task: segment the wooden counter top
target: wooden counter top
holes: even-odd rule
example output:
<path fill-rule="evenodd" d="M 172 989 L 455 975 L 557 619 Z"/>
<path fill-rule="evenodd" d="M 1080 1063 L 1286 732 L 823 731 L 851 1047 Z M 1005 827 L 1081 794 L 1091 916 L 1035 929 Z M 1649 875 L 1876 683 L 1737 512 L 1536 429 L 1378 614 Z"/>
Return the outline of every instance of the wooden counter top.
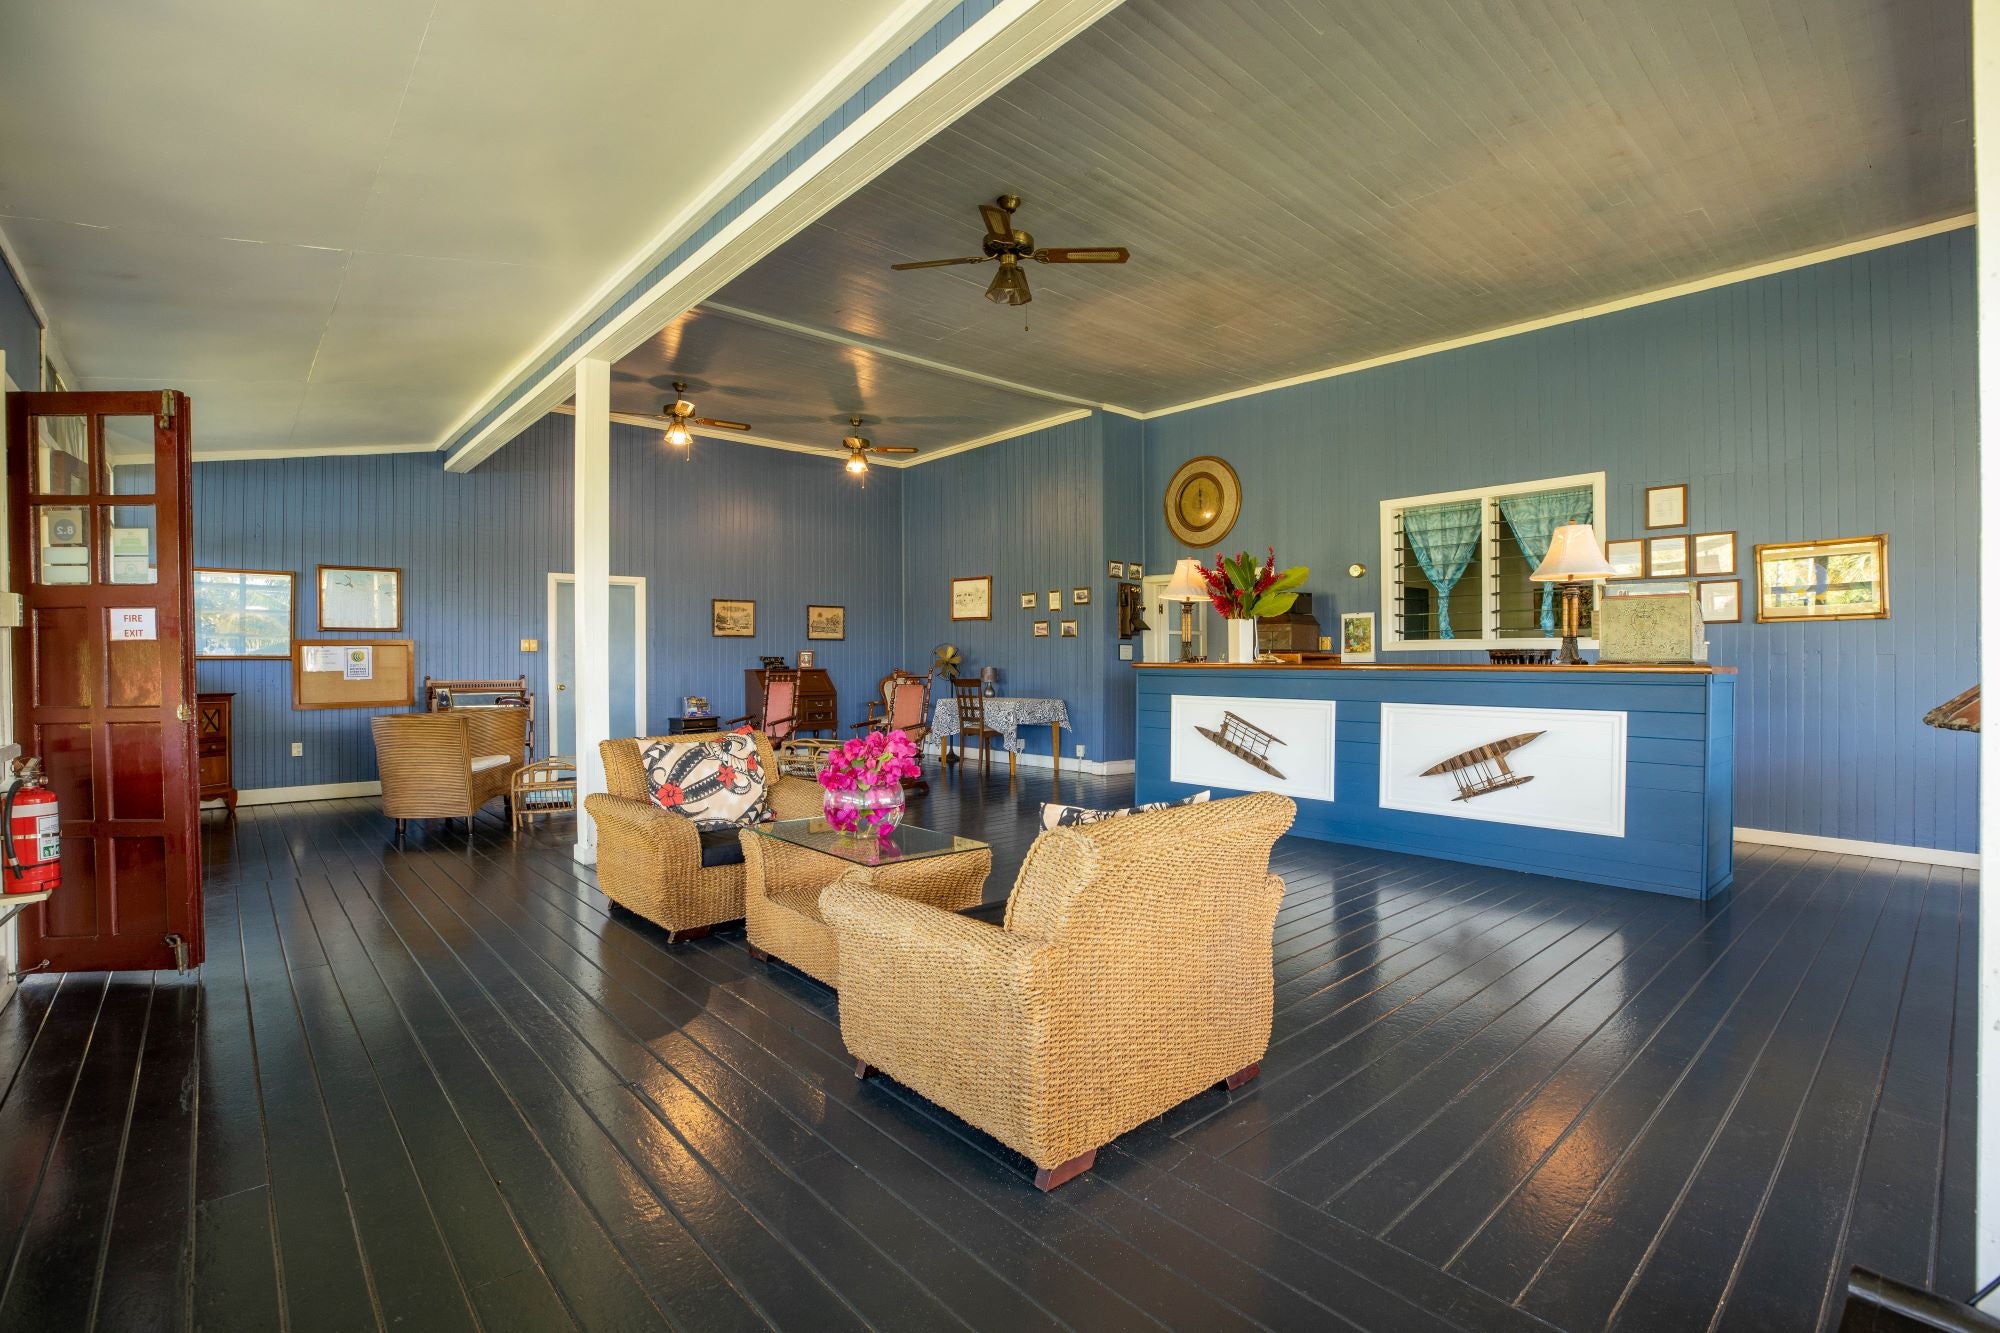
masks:
<path fill-rule="evenodd" d="M 1735 675 L 1738 668 L 1701 664 L 1594 664 L 1572 665 L 1552 664 L 1530 665 L 1457 663 L 1296 664 L 1292 663 L 1166 662 L 1135 662 L 1130 665 L 1142 670 L 1207 670 L 1315 672 L 1366 671 L 1520 673 L 1644 674 L 1690 674 Z"/>

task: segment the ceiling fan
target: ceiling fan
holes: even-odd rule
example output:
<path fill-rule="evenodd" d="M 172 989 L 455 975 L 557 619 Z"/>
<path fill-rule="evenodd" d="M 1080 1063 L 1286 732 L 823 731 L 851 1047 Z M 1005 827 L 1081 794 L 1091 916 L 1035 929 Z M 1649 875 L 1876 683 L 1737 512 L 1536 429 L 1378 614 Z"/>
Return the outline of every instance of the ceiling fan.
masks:
<path fill-rule="evenodd" d="M 858 415 L 849 418 L 851 432 L 840 441 L 848 453 L 845 467 L 848 472 L 859 474 L 865 473 L 868 468 L 866 457 L 869 453 L 882 454 L 914 454 L 919 451 L 914 447 L 877 445 L 859 433 L 864 419 Z"/>
<path fill-rule="evenodd" d="M 667 420 L 665 443 L 682 448 L 690 444 L 692 436 L 689 426 L 743 431 L 753 429 L 748 423 L 694 416 L 695 407 L 686 397 L 687 383 L 679 380 L 673 382 L 676 399 L 661 410 Z"/>
<path fill-rule="evenodd" d="M 938 260 L 900 263 L 890 266 L 896 271 L 981 263 L 997 260 L 1000 266 L 985 294 L 989 300 L 1006 305 L 1023 305 L 1033 299 L 1021 261 L 1028 258 L 1041 263 L 1126 263 L 1130 253 L 1122 247 L 1070 248 L 1036 248 L 1031 234 L 1013 227 L 1013 213 L 1021 206 L 1018 195 L 1000 195 L 994 203 L 979 205 L 986 227 L 982 255 Z"/>

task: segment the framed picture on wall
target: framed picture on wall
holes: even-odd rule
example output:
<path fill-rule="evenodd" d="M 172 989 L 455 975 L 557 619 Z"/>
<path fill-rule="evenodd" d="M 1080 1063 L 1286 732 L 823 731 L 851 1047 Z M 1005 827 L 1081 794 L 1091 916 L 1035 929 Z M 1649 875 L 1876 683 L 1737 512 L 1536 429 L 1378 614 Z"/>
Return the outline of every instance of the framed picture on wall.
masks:
<path fill-rule="evenodd" d="M 403 603 L 400 568 L 321 565 L 316 567 L 318 591 L 317 624 L 321 632 L 346 630 L 400 632 L 403 622 Z"/>
<path fill-rule="evenodd" d="M 196 658 L 289 660 L 295 625 L 294 575 L 289 571 L 198 569 L 192 570 Z"/>
<path fill-rule="evenodd" d="M 1121 579 L 1125 577 L 1125 563 L 1121 561 L 1109 561 L 1107 567 L 1108 577 L 1115 579 Z"/>
<path fill-rule="evenodd" d="M 1033 623 L 1031 636 L 1045 638 L 1050 636 L 1050 622 L 1046 620 L 1038 620 Z"/>
<path fill-rule="evenodd" d="M 1046 608 L 1051 611 L 1059 611 L 1062 607 L 1062 593 L 1058 590 L 1050 590 L 1046 595 Z"/>
<path fill-rule="evenodd" d="M 1643 539 L 1625 539 L 1605 542 L 1604 550 L 1606 559 L 1615 572 L 1610 576 L 1615 579 L 1635 579 L 1645 577 L 1645 554 Z"/>
<path fill-rule="evenodd" d="M 1072 588 L 1070 596 L 1072 606 L 1088 605 L 1091 601 L 1091 589 L 1086 586 Z"/>
<path fill-rule="evenodd" d="M 1649 529 L 1685 526 L 1687 519 L 1687 484 L 1670 485 L 1645 488 L 1644 497 L 1644 526 Z"/>
<path fill-rule="evenodd" d="M 951 617 L 952 621 L 973 620 L 990 620 L 992 616 L 991 576 L 952 578 L 950 586 Z"/>
<path fill-rule="evenodd" d="M 1019 605 L 1021 609 L 1036 609 L 1038 602 L 1037 594 L 1030 592 L 1019 594 Z"/>
<path fill-rule="evenodd" d="M 1682 535 L 1678 536 L 1652 538 L 1647 541 L 1647 574 L 1653 578 L 1684 578 L 1688 573 L 1688 537 Z"/>
<path fill-rule="evenodd" d="M 1887 579 L 1886 533 L 1862 537 L 1805 542 L 1756 545 L 1754 554 L 1758 601 L 1756 618 L 1759 623 L 1889 618 L 1889 587 Z"/>
<path fill-rule="evenodd" d="M 713 637 L 754 637 L 756 632 L 755 600 L 711 599 L 711 633 Z"/>
<path fill-rule="evenodd" d="M 809 605 L 807 609 L 807 635 L 809 640 L 845 640 L 845 611 L 843 606 Z"/>
<path fill-rule="evenodd" d="M 1701 618 L 1706 623 L 1736 623 L 1742 620 L 1740 579 L 1699 581 L 1697 585 Z"/>
<path fill-rule="evenodd" d="M 1736 559 L 1737 533 L 1733 531 L 1695 534 L 1692 538 L 1692 571 L 1696 576 L 1732 575 L 1737 572 Z"/>
<path fill-rule="evenodd" d="M 1340 614 L 1340 658 L 1345 663 L 1368 663 L 1374 661 L 1376 641 L 1376 614 L 1372 612 L 1349 612 Z"/>
<path fill-rule="evenodd" d="M 1079 622 L 1074 619 L 1062 619 L 1060 623 L 1059 637 L 1068 638 L 1079 637 Z"/>

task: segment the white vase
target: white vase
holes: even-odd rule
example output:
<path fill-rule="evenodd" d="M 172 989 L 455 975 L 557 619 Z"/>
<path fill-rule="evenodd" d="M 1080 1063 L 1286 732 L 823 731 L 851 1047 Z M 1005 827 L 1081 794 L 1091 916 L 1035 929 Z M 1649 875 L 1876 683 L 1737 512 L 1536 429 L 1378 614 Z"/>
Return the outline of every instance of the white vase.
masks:
<path fill-rule="evenodd" d="M 1257 622 L 1251 618 L 1237 619 L 1226 619 L 1227 645 L 1227 660 L 1231 663 L 1253 663 L 1258 656 L 1257 635 Z"/>

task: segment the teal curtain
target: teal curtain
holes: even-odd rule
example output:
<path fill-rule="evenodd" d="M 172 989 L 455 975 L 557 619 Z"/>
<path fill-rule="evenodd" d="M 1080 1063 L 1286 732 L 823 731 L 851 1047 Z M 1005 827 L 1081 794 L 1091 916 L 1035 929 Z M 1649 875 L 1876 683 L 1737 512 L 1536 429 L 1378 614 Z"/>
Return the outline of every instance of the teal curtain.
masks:
<path fill-rule="evenodd" d="M 1505 497 L 1498 500 L 1500 510 L 1533 569 L 1546 557 L 1554 529 L 1564 524 L 1592 522 L 1593 488 L 1579 487 L 1554 491 Z M 1542 587 L 1540 623 L 1545 637 L 1553 637 L 1555 624 L 1554 601 L 1556 584 L 1546 582 Z"/>
<path fill-rule="evenodd" d="M 1449 618 L 1448 595 L 1463 574 L 1477 546 L 1481 523 L 1481 502 L 1475 499 L 1406 509 L 1403 516 L 1405 537 L 1423 572 L 1437 591 L 1441 638 L 1455 638 Z"/>

